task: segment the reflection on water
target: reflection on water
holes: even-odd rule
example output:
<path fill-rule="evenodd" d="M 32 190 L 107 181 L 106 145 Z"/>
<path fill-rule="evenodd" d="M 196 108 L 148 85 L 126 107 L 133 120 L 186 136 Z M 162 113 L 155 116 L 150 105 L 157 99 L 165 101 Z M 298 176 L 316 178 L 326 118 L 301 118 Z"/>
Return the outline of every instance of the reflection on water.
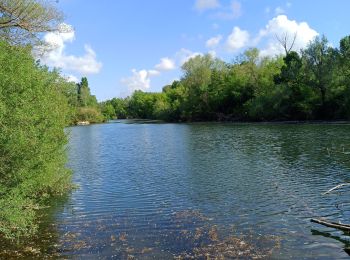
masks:
<path fill-rule="evenodd" d="M 347 180 L 350 172 L 350 125 L 220 124 L 159 124 L 159 122 L 137 123 L 119 121 L 108 124 L 70 128 L 69 165 L 74 171 L 74 182 L 79 185 L 63 205 L 56 208 L 47 222 L 55 228 L 41 230 L 40 238 L 53 237 L 48 243 L 38 241 L 38 247 L 50 254 L 58 254 L 65 258 L 84 257 L 154 259 L 222 257 L 293 259 L 311 258 L 332 259 L 349 257 L 344 249 L 348 246 L 348 237 L 341 232 L 309 223 L 311 217 L 325 217 L 331 220 L 349 222 L 350 208 L 345 191 L 325 196 L 320 194 L 339 183 Z"/>

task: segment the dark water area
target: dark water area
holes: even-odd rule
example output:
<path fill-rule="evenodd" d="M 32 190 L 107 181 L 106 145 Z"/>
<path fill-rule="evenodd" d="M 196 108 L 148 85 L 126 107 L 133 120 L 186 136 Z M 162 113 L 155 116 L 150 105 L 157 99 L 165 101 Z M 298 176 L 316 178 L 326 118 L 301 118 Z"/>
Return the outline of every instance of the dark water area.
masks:
<path fill-rule="evenodd" d="M 340 231 L 309 222 L 312 217 L 323 217 L 329 220 L 350 223 L 350 190 L 346 188 L 325 196 L 321 194 L 336 185 L 350 180 L 350 124 L 237 124 L 225 123 L 163 124 L 156 122 L 113 121 L 107 124 L 75 127 L 67 129 L 70 133 L 69 152 L 69 167 L 74 171 L 73 180 L 79 187 L 66 198 L 53 202 L 51 208 L 43 211 L 42 223 L 39 236 L 33 239 L 26 253 L 43 257 L 105 259 L 186 259 L 193 257 L 204 260 L 206 255 L 221 255 L 227 258 L 310 259 L 345 259 L 350 257 L 346 252 L 350 244 L 350 237 Z"/>

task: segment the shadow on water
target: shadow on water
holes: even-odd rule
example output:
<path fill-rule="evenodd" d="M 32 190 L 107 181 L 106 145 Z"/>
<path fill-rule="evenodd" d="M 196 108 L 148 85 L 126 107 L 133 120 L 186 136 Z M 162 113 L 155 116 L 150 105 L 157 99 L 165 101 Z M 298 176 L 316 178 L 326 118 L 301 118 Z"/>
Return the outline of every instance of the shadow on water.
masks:
<path fill-rule="evenodd" d="M 349 233 L 343 233 L 343 236 L 338 236 L 330 234 L 332 233 L 317 230 L 313 229 L 311 229 L 312 235 L 317 236 L 321 236 L 326 238 L 330 238 L 340 242 L 344 245 L 344 250 L 350 257 L 350 240 Z M 346 239 L 347 238 L 349 239 Z"/>
<path fill-rule="evenodd" d="M 161 120 L 142 119 L 123 119 L 117 120 L 111 120 L 107 123 L 112 124 L 164 124 L 165 122 Z"/>
<path fill-rule="evenodd" d="M 16 259 L 20 258 L 29 259 L 39 259 L 55 257 L 60 255 L 59 250 L 59 242 L 60 234 L 57 228 L 56 215 L 61 212 L 68 200 L 68 196 L 52 199 L 49 207 L 38 210 L 38 232 L 36 236 L 12 241 L 0 238 L 0 259 Z"/>

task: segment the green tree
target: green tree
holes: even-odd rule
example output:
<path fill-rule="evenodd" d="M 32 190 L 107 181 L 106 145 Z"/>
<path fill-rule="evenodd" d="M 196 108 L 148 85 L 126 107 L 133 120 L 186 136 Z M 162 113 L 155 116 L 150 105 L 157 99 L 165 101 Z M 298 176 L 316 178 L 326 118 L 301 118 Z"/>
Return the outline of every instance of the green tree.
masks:
<path fill-rule="evenodd" d="M 188 103 L 187 99 L 188 99 L 187 89 L 181 81 L 174 81 L 172 84 L 167 86 L 163 88 L 163 93 L 165 93 L 170 106 L 169 115 L 169 117 L 165 120 L 174 121 L 183 121 L 187 119 L 186 108 L 187 103 Z"/>
<path fill-rule="evenodd" d="M 76 112 L 73 118 L 73 123 L 77 123 L 81 121 L 87 121 L 91 123 L 99 123 L 110 119 L 109 115 L 105 118 L 103 117 L 101 109 L 105 106 L 101 105 L 99 107 L 97 100 L 95 96 L 91 94 L 87 77 L 82 77 L 81 82 L 76 85 L 77 99 L 77 107 L 75 107 Z"/>
<path fill-rule="evenodd" d="M 211 76 L 213 70 L 221 70 L 225 68 L 225 64 L 221 60 L 213 58 L 211 55 L 207 54 L 208 55 L 201 56 L 199 55 L 193 58 L 183 64 L 182 69 L 184 72 L 184 76 L 182 81 L 187 90 L 188 95 L 186 113 L 190 120 L 194 120 L 208 117 L 209 107 L 209 90 L 208 88 L 211 82 Z"/>
<path fill-rule="evenodd" d="M 102 114 L 106 120 L 108 120 L 112 119 L 116 117 L 116 113 L 115 109 L 110 101 L 100 103 L 101 109 Z"/>
<path fill-rule="evenodd" d="M 90 106 L 94 106 L 98 104 L 97 103 L 96 98 L 95 98 L 92 96 L 91 95 L 89 86 L 88 81 L 86 77 L 81 78 L 81 82 L 77 84 L 77 89 L 79 105 L 82 107 Z"/>
<path fill-rule="evenodd" d="M 326 112 L 326 100 L 328 91 L 332 85 L 332 81 L 334 74 L 335 65 L 336 63 L 335 52 L 333 48 L 329 46 L 327 38 L 324 36 L 320 37 L 317 37 L 310 43 L 306 49 L 302 51 L 302 58 L 305 63 L 305 79 L 307 84 L 312 87 L 318 90 L 320 94 L 320 116 Z"/>
<path fill-rule="evenodd" d="M 7 237 L 32 234 L 36 228 L 35 220 L 37 208 L 44 204 L 46 199 L 53 195 L 63 193 L 70 184 L 70 173 L 66 168 L 66 156 L 65 149 L 67 141 L 64 129 L 69 120 L 69 106 L 64 93 L 69 84 L 55 71 L 51 72 L 45 67 L 40 66 L 33 60 L 30 48 L 14 47 L 0 41 L 0 166 L 0 233 Z"/>
<path fill-rule="evenodd" d="M 129 101 L 129 112 L 131 116 L 135 118 L 148 119 L 153 119 L 154 112 L 153 114 L 153 112 L 155 99 L 153 93 L 147 93 L 140 90 L 138 90 L 134 92 Z"/>
<path fill-rule="evenodd" d="M 274 81 L 275 77 L 279 74 L 283 65 L 283 59 L 280 57 L 271 58 L 265 57 L 260 59 L 257 64 L 257 82 L 256 86 L 252 88 L 253 92 L 252 98 L 244 104 L 244 111 L 248 114 L 247 120 L 265 120 L 280 119 L 283 113 L 280 108 L 281 101 L 283 100 L 283 91 L 279 88 L 277 88 Z"/>
<path fill-rule="evenodd" d="M 340 46 L 337 55 L 338 60 L 337 67 L 334 77 L 335 85 L 332 89 L 332 107 L 336 112 L 336 118 L 346 119 L 350 119 L 350 36 L 346 36 L 340 40 Z"/>
<path fill-rule="evenodd" d="M 115 116 L 119 119 L 126 119 L 129 115 L 128 110 L 128 106 L 129 100 L 127 97 L 126 99 L 120 98 L 114 98 L 110 101 L 115 111 Z"/>
<path fill-rule="evenodd" d="M 304 84 L 303 64 L 301 58 L 297 52 L 291 51 L 283 58 L 284 64 L 281 69 L 281 73 L 275 76 L 275 83 L 279 85 L 283 93 L 281 96 L 281 100 L 279 104 L 279 111 L 281 116 L 285 119 L 293 119 L 295 120 L 310 119 L 312 115 L 312 106 L 311 102 L 312 94 L 312 90 Z"/>

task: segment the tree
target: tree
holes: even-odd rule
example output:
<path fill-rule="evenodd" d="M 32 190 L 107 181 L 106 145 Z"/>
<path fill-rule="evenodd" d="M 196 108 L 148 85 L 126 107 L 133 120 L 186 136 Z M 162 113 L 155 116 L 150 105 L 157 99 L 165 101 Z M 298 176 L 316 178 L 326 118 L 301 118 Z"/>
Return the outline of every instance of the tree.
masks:
<path fill-rule="evenodd" d="M 135 118 L 148 119 L 153 119 L 154 111 L 154 107 L 155 97 L 153 93 L 147 93 L 140 90 L 138 90 L 134 92 L 129 101 L 129 111 L 131 116 Z"/>
<path fill-rule="evenodd" d="M 304 119 L 308 119 L 311 115 L 310 106 L 308 102 L 308 96 L 307 89 L 303 83 L 302 60 L 297 52 L 291 51 L 283 58 L 284 64 L 281 69 L 281 73 L 274 77 L 274 81 L 282 90 L 283 94 L 283 98 L 281 101 L 279 109 L 285 118 L 299 120 Z"/>
<path fill-rule="evenodd" d="M 286 32 L 282 35 L 276 35 L 276 38 L 283 48 L 286 56 L 292 51 L 297 37 L 297 32 L 294 33 L 293 37 L 292 37 Z"/>
<path fill-rule="evenodd" d="M 350 119 L 350 35 L 345 37 L 340 40 L 340 45 L 338 59 L 338 68 L 336 72 L 337 86 L 339 86 L 335 89 L 335 93 L 334 103 L 337 103 L 339 110 L 339 118 L 345 118 Z"/>
<path fill-rule="evenodd" d="M 259 73 L 259 50 L 256 48 L 252 48 L 250 49 L 249 49 L 244 52 L 244 56 L 245 60 L 244 61 L 241 65 L 241 67 L 248 78 L 248 87 L 251 88 L 252 94 L 253 95 L 257 92 L 259 91 L 260 76 Z"/>
<path fill-rule="evenodd" d="M 5 40 L 13 44 L 36 44 L 40 43 L 40 34 L 47 32 L 50 32 L 68 29 L 65 27 L 60 26 L 63 16 L 54 6 L 51 1 L 39 0 L 0 0 L 0 39 Z"/>
<path fill-rule="evenodd" d="M 121 119 L 125 119 L 129 116 L 128 111 L 128 104 L 129 100 L 128 98 L 124 99 L 120 98 L 113 98 L 110 102 L 113 106 L 115 113 L 116 118 Z"/>
<path fill-rule="evenodd" d="M 187 119 L 186 110 L 186 106 L 188 102 L 187 100 L 188 94 L 187 89 L 181 81 L 174 81 L 172 84 L 167 86 L 163 88 L 163 93 L 165 93 L 167 97 L 170 107 L 170 112 L 168 116 L 170 116 L 165 120 L 174 121 L 180 121 L 185 120 Z"/>
<path fill-rule="evenodd" d="M 75 114 L 75 118 L 73 119 L 73 123 L 77 123 L 81 121 L 88 121 L 91 123 L 99 123 L 110 119 L 109 115 L 105 118 L 103 117 L 101 109 L 105 106 L 101 105 L 99 107 L 96 97 L 93 95 L 91 95 L 88 80 L 86 77 L 82 77 L 81 82 L 76 85 L 77 99 L 77 107 L 75 107 L 76 112 Z"/>
<path fill-rule="evenodd" d="M 115 118 L 116 114 L 115 110 L 111 102 L 109 101 L 101 103 L 101 110 L 102 114 L 106 120 L 109 120 Z"/>
<path fill-rule="evenodd" d="M 257 65 L 256 71 L 257 75 L 257 83 L 252 92 L 252 97 L 245 102 L 244 107 L 244 112 L 248 113 L 248 117 L 245 119 L 254 120 L 264 120 L 281 119 L 281 113 L 280 104 L 283 99 L 283 93 L 280 88 L 277 87 L 274 81 L 276 75 L 280 74 L 281 68 L 283 65 L 283 61 L 282 57 L 277 57 L 271 58 L 265 57 L 261 58 Z"/>
<path fill-rule="evenodd" d="M 67 137 L 64 131 L 69 119 L 69 109 L 67 100 L 64 93 L 69 84 L 55 71 L 51 72 L 45 67 L 39 66 L 32 57 L 30 47 L 14 47 L 0 41 L 0 159 L 0 236 L 13 237 L 20 235 L 29 235 L 36 230 L 35 217 L 35 209 L 42 205 L 46 199 L 55 194 L 59 194 L 65 191 L 70 184 L 70 173 L 66 168 L 66 152 Z"/>
<path fill-rule="evenodd" d="M 182 69 L 184 72 L 184 76 L 182 80 L 183 84 L 187 88 L 188 94 L 187 112 L 190 119 L 203 118 L 208 115 L 209 103 L 208 87 L 211 82 L 211 75 L 213 70 L 221 70 L 225 68 L 225 64 L 221 60 L 213 58 L 211 55 L 207 54 L 208 55 L 201 56 L 199 55 L 191 59 L 182 65 Z"/>
<path fill-rule="evenodd" d="M 296 86 L 296 85 L 300 84 L 301 79 L 301 75 L 302 61 L 298 53 L 297 53 L 293 51 L 291 52 L 290 52 L 283 58 L 284 64 L 281 69 L 281 73 L 275 77 L 275 83 L 278 84 L 282 83 L 286 83 L 292 87 Z"/>
<path fill-rule="evenodd" d="M 342 38 L 340 42 L 340 48 L 339 52 L 340 54 L 340 63 L 342 72 L 347 79 L 350 75 L 350 36 L 345 36 L 347 37 Z M 350 83 L 349 81 L 348 83 Z"/>
<path fill-rule="evenodd" d="M 325 107 L 327 94 L 327 90 L 331 87 L 333 75 L 335 67 L 335 52 L 333 48 L 329 46 L 327 38 L 324 36 L 321 37 L 317 37 L 310 43 L 306 49 L 302 51 L 302 57 L 305 63 L 306 77 L 306 83 L 312 87 L 318 90 L 320 94 L 321 104 L 321 113 L 325 112 Z"/>
<path fill-rule="evenodd" d="M 90 106 L 91 107 L 96 107 L 97 105 L 97 101 L 95 96 L 91 95 L 91 94 L 87 77 L 83 77 L 81 80 L 81 82 L 77 84 L 77 89 L 79 105 L 82 107 Z"/>

